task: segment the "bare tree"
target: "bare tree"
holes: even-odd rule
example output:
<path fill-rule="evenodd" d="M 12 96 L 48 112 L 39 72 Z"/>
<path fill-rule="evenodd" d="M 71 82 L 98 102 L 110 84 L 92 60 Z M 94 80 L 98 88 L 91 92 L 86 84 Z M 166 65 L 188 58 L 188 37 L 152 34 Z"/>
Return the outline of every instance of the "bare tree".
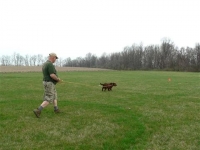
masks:
<path fill-rule="evenodd" d="M 55 63 L 56 66 L 62 67 L 63 66 L 63 62 L 64 62 L 62 58 L 60 56 L 58 60 L 57 58 L 57 61 Z"/>
<path fill-rule="evenodd" d="M 169 65 L 171 60 L 172 54 L 173 49 L 174 51 L 174 44 L 170 39 L 164 38 L 161 45 L 161 69 L 167 68 L 171 67 Z"/>
<path fill-rule="evenodd" d="M 15 66 L 19 65 L 18 64 L 17 59 L 17 53 L 14 53 L 12 57 L 12 61 Z"/>
<path fill-rule="evenodd" d="M 68 67 L 72 67 L 72 61 L 70 57 L 67 58 L 63 60 L 63 66 Z"/>
<path fill-rule="evenodd" d="M 200 43 L 197 43 L 195 47 L 196 55 L 197 67 L 197 71 L 200 71 Z"/>
<path fill-rule="evenodd" d="M 44 61 L 43 56 L 40 54 L 38 54 L 37 57 L 36 61 L 37 59 L 37 65 L 42 65 L 42 64 Z"/>
<path fill-rule="evenodd" d="M 107 53 L 103 53 L 101 57 L 99 58 L 98 67 L 105 68 L 109 68 L 108 63 L 109 63 L 109 59 L 107 55 L 105 54 Z"/>
<path fill-rule="evenodd" d="M 120 65 L 123 63 L 121 63 L 121 59 L 122 59 L 120 55 L 120 53 L 112 53 L 110 56 L 110 68 L 118 70 L 122 68 L 120 67 L 124 67 Z"/>
<path fill-rule="evenodd" d="M 24 66 L 24 57 L 20 55 L 18 55 L 19 59 L 18 57 L 19 61 L 19 66 Z"/>
<path fill-rule="evenodd" d="M 37 55 L 33 55 L 33 57 L 32 55 L 30 59 L 32 63 L 31 64 L 32 66 L 36 66 L 37 59 Z"/>
<path fill-rule="evenodd" d="M 25 65 L 25 66 L 29 66 L 30 64 L 29 65 L 30 61 L 29 58 L 30 60 L 30 56 L 29 55 L 25 55 L 24 59 Z"/>
<path fill-rule="evenodd" d="M 3 66 L 7 66 L 12 65 L 11 57 L 10 56 L 6 56 L 4 55 L 0 58 L 1 62 L 2 67 Z"/>
<path fill-rule="evenodd" d="M 129 46 L 125 47 L 123 51 L 121 53 L 122 64 L 120 65 L 121 67 L 121 69 L 128 69 L 129 63 L 129 47 L 127 47 Z M 115 62 L 116 64 L 116 61 Z"/>
<path fill-rule="evenodd" d="M 12 57 L 12 61 L 15 66 L 19 66 L 24 65 L 24 57 L 22 56 L 18 53 L 14 53 Z"/>

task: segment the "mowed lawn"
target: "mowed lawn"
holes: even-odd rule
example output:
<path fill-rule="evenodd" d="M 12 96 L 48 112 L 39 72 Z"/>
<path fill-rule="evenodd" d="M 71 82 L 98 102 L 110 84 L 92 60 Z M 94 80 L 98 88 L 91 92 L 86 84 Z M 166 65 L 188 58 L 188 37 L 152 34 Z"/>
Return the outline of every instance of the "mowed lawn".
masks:
<path fill-rule="evenodd" d="M 54 114 L 52 104 L 46 107 L 43 111 L 40 118 L 36 118 L 32 110 L 36 108 L 42 103 L 43 92 L 42 79 L 42 73 L 0 73 L 0 149 L 5 150 L 41 149 L 78 150 L 169 150 L 200 150 L 200 73 L 174 72 L 140 71 L 75 71 L 73 72 L 58 72 L 59 76 L 64 82 L 56 85 L 58 94 L 58 105 L 62 113 L 58 114 Z M 116 82 L 118 87 L 113 87 L 112 91 L 101 92 L 100 82 Z M 168 78 L 172 79 L 169 82 Z"/>

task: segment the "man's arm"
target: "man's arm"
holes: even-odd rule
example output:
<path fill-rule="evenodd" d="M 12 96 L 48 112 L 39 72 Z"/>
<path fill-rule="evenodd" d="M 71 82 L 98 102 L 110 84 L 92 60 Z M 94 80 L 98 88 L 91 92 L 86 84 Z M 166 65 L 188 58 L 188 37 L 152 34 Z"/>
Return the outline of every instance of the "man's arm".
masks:
<path fill-rule="evenodd" d="M 59 82 L 60 81 L 60 77 L 59 79 L 55 74 L 50 74 L 50 77 L 56 81 Z"/>

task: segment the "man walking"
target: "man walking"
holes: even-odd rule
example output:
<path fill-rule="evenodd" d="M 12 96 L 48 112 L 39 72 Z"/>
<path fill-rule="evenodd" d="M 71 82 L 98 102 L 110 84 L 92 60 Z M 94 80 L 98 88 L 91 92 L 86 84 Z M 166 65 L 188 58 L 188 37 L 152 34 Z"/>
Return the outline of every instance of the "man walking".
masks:
<path fill-rule="evenodd" d="M 61 82 L 60 78 L 58 78 L 57 72 L 53 64 L 58 58 L 56 54 L 54 53 L 50 53 L 49 56 L 48 60 L 44 63 L 42 67 L 43 77 L 44 95 L 43 100 L 44 100 L 40 106 L 37 109 L 33 110 L 34 114 L 39 118 L 42 110 L 43 110 L 43 108 L 50 104 L 48 103 L 53 103 L 54 107 L 54 111 L 55 113 L 59 113 L 60 112 L 57 105 L 57 92 L 55 86 L 60 80 Z"/>

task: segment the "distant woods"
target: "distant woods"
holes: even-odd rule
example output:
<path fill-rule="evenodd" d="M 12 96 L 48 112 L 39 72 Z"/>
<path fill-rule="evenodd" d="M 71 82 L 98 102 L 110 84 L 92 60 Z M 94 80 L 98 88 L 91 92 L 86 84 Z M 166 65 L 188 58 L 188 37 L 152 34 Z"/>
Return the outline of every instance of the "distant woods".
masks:
<path fill-rule="evenodd" d="M 147 46 L 139 45 L 135 45 L 135 44 L 130 47 L 126 47 L 120 52 L 116 52 L 109 54 L 104 53 L 99 58 L 95 54 L 89 53 L 84 57 L 77 57 L 76 59 L 66 58 L 59 58 L 54 65 L 62 67 L 81 67 L 98 68 L 102 68 L 118 70 L 160 70 L 183 71 L 191 71 L 196 72 L 200 71 L 200 45 L 198 42 L 194 48 L 186 47 L 188 48 L 179 48 L 174 45 L 175 44 L 168 39 L 162 41 L 161 45 L 151 45 Z M 22 56 L 15 52 L 12 56 L 6 56 L 4 55 L 0 57 L 0 64 L 3 66 L 8 66 L 12 65 L 17 66 L 39 66 L 43 64 L 47 59 L 47 57 L 43 57 L 41 54 L 30 56 L 31 55 Z"/>

